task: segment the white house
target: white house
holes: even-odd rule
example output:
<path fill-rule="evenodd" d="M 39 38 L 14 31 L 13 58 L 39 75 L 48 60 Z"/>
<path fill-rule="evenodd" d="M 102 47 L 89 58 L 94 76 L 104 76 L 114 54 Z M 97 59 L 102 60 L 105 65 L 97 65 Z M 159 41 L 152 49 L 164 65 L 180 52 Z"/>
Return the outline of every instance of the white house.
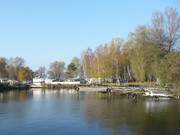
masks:
<path fill-rule="evenodd" d="M 42 78 L 33 78 L 33 85 L 30 87 L 42 87 L 42 84 L 46 81 Z"/>

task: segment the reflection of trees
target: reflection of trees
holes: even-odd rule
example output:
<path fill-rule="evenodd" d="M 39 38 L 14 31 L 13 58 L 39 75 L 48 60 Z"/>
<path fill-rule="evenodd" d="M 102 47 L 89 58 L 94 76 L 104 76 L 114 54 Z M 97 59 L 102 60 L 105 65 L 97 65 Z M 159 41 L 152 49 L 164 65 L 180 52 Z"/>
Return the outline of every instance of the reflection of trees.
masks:
<path fill-rule="evenodd" d="M 122 99 L 106 97 L 102 98 L 99 94 L 95 96 L 94 94 L 95 98 L 87 97 L 84 102 L 83 105 L 84 110 L 83 111 L 86 119 L 90 124 L 94 123 L 98 123 L 101 127 L 110 129 L 111 134 L 132 134 L 145 135 L 143 134 L 150 135 L 162 134 L 164 135 L 168 134 L 172 134 L 174 135 L 180 133 L 180 129 L 179 125 L 180 121 L 180 107 L 176 106 L 178 105 L 170 101 L 168 102 L 170 103 L 165 106 L 163 102 L 157 102 L 158 107 L 162 107 L 161 106 L 162 103 L 164 108 L 159 111 L 156 109 L 151 108 L 149 112 L 147 111 L 146 106 L 146 102 L 155 102 L 153 101 L 144 101 L 140 102 L 140 101 L 136 104 L 135 104 L 129 99 L 124 98 Z M 155 106 L 150 106 L 153 107 L 157 107 Z"/>
<path fill-rule="evenodd" d="M 32 97 L 32 91 L 29 91 L 25 90 L 23 91 L 11 91 L 0 93 L 0 102 L 4 102 L 15 101 L 23 101 L 27 100 Z"/>

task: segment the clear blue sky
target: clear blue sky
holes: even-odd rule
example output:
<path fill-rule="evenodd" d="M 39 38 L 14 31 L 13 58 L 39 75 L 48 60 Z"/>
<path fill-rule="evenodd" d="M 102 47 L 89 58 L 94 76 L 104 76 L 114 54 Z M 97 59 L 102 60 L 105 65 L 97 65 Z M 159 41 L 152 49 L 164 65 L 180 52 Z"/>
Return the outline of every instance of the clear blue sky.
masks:
<path fill-rule="evenodd" d="M 26 60 L 26 64 L 35 70 L 39 66 L 43 65 L 48 66 L 51 61 L 58 60 L 64 60 L 67 64 L 73 56 L 80 56 L 81 52 L 88 47 L 94 48 L 100 44 L 109 41 L 113 38 L 120 37 L 127 37 L 128 33 L 134 30 L 137 25 L 149 23 L 152 13 L 156 11 L 161 11 L 168 7 L 175 7 L 179 13 L 180 11 L 180 0 L 105 0 L 0 0 L 0 55 L 8 58 L 17 56 L 21 56 Z"/>

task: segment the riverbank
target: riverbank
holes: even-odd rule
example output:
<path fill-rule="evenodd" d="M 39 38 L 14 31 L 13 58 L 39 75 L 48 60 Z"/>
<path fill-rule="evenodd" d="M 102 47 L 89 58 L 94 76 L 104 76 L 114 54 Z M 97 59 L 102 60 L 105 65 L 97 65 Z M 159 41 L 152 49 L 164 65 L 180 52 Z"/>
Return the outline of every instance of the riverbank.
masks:
<path fill-rule="evenodd" d="M 150 87 L 126 87 L 128 86 L 123 87 L 119 87 L 115 86 L 117 87 L 88 87 L 90 88 L 84 87 L 80 87 L 80 91 L 87 92 L 97 92 L 105 94 L 115 95 L 126 96 L 134 96 L 132 97 L 136 96 L 136 97 L 140 96 L 144 97 L 161 98 L 177 98 L 177 99 L 179 98 L 179 94 L 165 89 L 166 88 Z"/>
<path fill-rule="evenodd" d="M 77 92 L 96 92 L 104 94 L 106 94 L 114 96 L 126 96 L 135 98 L 136 97 L 144 97 L 161 98 L 169 98 L 179 99 L 180 97 L 180 93 L 177 93 L 173 91 L 166 88 L 157 87 L 141 86 L 121 86 L 103 85 L 45 85 L 40 89 L 44 89 L 44 90 L 48 89 L 55 90 L 70 91 L 70 93 Z M 34 87 L 33 89 L 35 89 Z"/>
<path fill-rule="evenodd" d="M 153 86 L 153 87 L 131 84 L 111 85 L 113 84 L 95 85 L 55 85 L 45 84 L 40 87 L 33 87 L 29 85 L 25 84 L 18 83 L 18 84 L 11 85 L 9 84 L 0 84 L 0 91 L 17 90 L 34 89 L 42 89 L 47 90 L 45 89 L 58 90 L 70 90 L 76 92 L 96 92 L 104 94 L 106 94 L 114 96 L 126 96 L 134 98 L 141 97 L 164 98 L 170 98 L 179 99 L 180 97 L 180 93 L 175 92 L 170 90 L 166 88 L 157 87 Z"/>
<path fill-rule="evenodd" d="M 4 91 L 15 90 L 26 90 L 30 89 L 30 85 L 27 84 L 23 84 L 19 83 L 11 85 L 7 83 L 0 83 L 0 91 Z"/>

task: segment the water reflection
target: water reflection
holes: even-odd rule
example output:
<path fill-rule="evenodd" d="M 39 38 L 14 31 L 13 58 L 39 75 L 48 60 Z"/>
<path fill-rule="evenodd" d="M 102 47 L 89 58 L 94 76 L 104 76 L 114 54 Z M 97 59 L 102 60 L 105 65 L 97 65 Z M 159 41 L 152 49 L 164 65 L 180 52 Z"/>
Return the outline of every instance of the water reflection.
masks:
<path fill-rule="evenodd" d="M 0 133 L 2 134 L 37 134 L 41 133 L 46 135 L 51 133 L 56 134 L 94 134 L 131 135 L 176 135 L 180 134 L 180 107 L 179 102 L 171 100 L 164 100 L 157 102 L 150 99 L 141 99 L 136 102 L 138 103 L 133 103 L 131 99 L 120 97 L 114 97 L 107 95 L 94 92 L 82 92 L 78 93 L 72 90 L 71 91 L 63 90 L 31 90 L 29 91 L 12 91 L 8 92 L 0 93 Z"/>
<path fill-rule="evenodd" d="M 130 99 L 124 98 L 108 98 L 110 97 L 104 98 L 99 98 L 99 95 L 98 98 L 96 98 L 92 100 L 87 99 L 83 102 L 84 114 L 86 119 L 90 124 L 95 122 L 102 126 L 103 127 L 110 129 L 110 134 L 130 134 L 145 135 L 143 134 L 150 135 L 173 135 L 171 134 L 176 135 L 180 134 L 180 106 L 175 101 L 167 100 L 156 102 L 153 100 L 142 100 L 137 103 L 138 104 L 133 104 Z"/>
<path fill-rule="evenodd" d="M 160 112 L 158 113 L 165 111 L 166 111 L 167 108 L 171 106 L 170 101 L 169 103 L 169 99 L 161 101 L 158 102 L 155 102 L 152 100 L 147 101 L 143 104 L 145 104 L 145 110 L 147 113 L 151 113 Z"/>
<path fill-rule="evenodd" d="M 22 102 L 31 98 L 33 94 L 33 92 L 34 91 L 30 90 L 26 91 L 28 90 L 20 91 L 16 90 L 18 91 L 14 91 L 2 92 L 0 94 L 0 103 L 3 103 L 13 101 L 22 101 Z"/>

